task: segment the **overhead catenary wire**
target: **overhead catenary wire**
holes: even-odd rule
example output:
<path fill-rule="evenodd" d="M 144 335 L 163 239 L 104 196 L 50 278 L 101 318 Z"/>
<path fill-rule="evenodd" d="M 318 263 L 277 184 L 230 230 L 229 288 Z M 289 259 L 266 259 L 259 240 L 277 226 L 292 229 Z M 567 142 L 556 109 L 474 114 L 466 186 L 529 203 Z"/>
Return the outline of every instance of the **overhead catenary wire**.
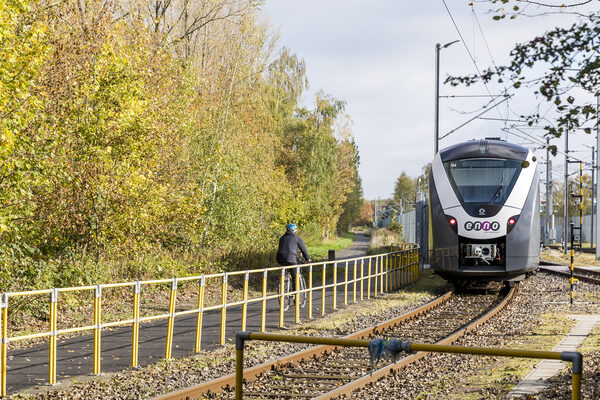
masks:
<path fill-rule="evenodd" d="M 482 74 L 472 54 L 467 45 L 463 35 L 458 26 L 449 8 L 446 3 L 446 0 L 442 0 L 442 1 L 447 12 L 459 36 L 461 41 L 467 52 L 476 70 L 479 77 L 482 77 Z M 482 81 L 485 88 L 488 93 L 489 97 L 494 98 L 489 88 L 486 83 Z M 503 117 L 496 105 L 494 106 L 501 118 Z"/>
<path fill-rule="evenodd" d="M 542 138 L 535 135 L 528 134 L 525 130 L 533 130 L 538 129 L 539 125 L 545 120 L 552 124 L 546 117 L 553 108 L 553 104 L 550 104 L 540 118 L 540 104 L 537 105 L 538 115 L 535 121 L 535 126 L 526 126 L 518 127 L 513 125 L 509 127 L 508 123 L 513 122 L 521 122 L 530 124 L 530 121 L 513 120 L 508 118 L 510 114 L 520 117 L 521 115 L 514 110 L 510 102 L 506 103 L 507 112 L 505 117 L 499 108 L 500 102 L 496 103 L 493 102 L 494 96 L 491 92 L 489 86 L 483 81 L 483 77 L 473 54 L 470 50 L 460 29 L 445 0 L 442 0 L 444 6 L 460 39 L 484 86 L 489 96 L 482 95 L 472 96 L 442 96 L 447 98 L 456 97 L 489 97 L 493 100 L 485 106 L 487 107 L 492 103 L 492 107 L 496 109 L 500 118 L 481 117 L 481 113 L 442 136 L 441 140 L 475 119 L 503 121 L 505 126 L 502 130 L 508 135 L 509 134 L 531 143 L 534 146 L 545 149 L 549 147 Z M 476 12 L 472 7 L 473 18 L 478 28 L 490 58 L 493 66 L 498 69 L 493 55 Z M 581 160 L 582 157 L 577 157 L 569 153 L 568 149 L 561 151 L 554 145 L 550 145 L 556 149 L 556 154 L 566 155 L 569 160 L 583 162 L 587 168 L 592 165 L 586 160 Z M 510 90 L 503 84 L 506 94 Z M 474 43 L 475 41 L 475 25 L 473 28 Z M 510 81 L 515 82 L 514 77 L 509 77 Z M 568 85 L 567 90 L 575 85 Z M 594 50 L 593 54 L 599 50 Z M 517 130 L 518 133 L 513 132 Z"/>

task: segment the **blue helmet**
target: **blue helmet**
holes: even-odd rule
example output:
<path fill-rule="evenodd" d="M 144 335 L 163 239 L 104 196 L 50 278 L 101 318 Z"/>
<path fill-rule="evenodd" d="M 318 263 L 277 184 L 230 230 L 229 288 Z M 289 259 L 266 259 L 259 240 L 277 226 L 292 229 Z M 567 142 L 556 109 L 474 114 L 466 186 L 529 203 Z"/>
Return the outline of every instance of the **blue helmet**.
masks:
<path fill-rule="evenodd" d="M 291 223 L 287 225 L 286 229 L 290 231 L 295 232 L 299 229 L 298 228 L 294 223 Z"/>

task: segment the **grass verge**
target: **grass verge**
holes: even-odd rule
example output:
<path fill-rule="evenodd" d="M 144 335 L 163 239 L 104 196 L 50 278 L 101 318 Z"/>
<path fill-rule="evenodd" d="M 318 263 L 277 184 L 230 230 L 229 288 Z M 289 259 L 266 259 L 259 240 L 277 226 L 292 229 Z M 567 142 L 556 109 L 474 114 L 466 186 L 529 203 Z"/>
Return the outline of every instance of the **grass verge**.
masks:
<path fill-rule="evenodd" d="M 306 245 L 309 253 L 313 259 L 326 259 L 328 256 L 328 250 L 339 250 L 344 249 L 350 246 L 353 242 L 355 238 L 355 233 L 346 233 L 339 237 L 334 239 L 319 241 L 308 241 Z"/>

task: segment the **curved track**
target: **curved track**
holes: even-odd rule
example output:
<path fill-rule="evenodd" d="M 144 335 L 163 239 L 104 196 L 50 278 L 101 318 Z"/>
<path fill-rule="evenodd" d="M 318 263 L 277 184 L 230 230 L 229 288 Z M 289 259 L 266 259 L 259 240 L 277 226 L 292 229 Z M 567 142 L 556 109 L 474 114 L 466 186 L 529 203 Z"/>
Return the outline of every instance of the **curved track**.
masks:
<path fill-rule="evenodd" d="M 574 267 L 574 272 L 573 277 L 581 281 L 595 284 L 600 285 L 600 272 L 578 267 Z M 570 277 L 570 271 L 562 271 L 550 268 L 545 268 L 544 266 L 540 266 L 540 271 L 551 273 L 568 277 Z"/>
<path fill-rule="evenodd" d="M 326 399 L 333 398 L 361 387 L 394 370 L 399 370 L 423 357 L 428 353 L 419 353 L 407 356 L 394 363 L 392 360 L 380 361 L 372 375 L 367 352 L 349 348 L 336 349 L 331 346 L 317 346 L 278 360 L 247 369 L 244 373 L 245 385 L 243 398 L 313 398 Z M 415 310 L 383 323 L 348 336 L 346 338 L 368 338 L 377 336 L 394 337 L 427 343 L 450 344 L 469 331 L 488 320 L 506 305 L 515 292 L 514 288 L 509 291 L 491 294 L 485 293 L 457 294 L 450 292 Z M 164 400 L 215 397 L 232 398 L 235 376 L 232 374 L 216 380 L 168 394 L 158 398 Z"/>

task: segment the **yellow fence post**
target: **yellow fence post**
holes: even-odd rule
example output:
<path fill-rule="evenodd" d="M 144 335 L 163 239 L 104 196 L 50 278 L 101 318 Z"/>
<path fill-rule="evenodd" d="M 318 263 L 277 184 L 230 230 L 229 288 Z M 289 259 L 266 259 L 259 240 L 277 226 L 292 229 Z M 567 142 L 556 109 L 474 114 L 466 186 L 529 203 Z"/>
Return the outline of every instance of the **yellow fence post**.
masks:
<path fill-rule="evenodd" d="M 1 348 L 1 375 L 0 396 L 6 396 L 6 371 L 7 357 L 8 337 L 7 322 L 8 300 L 9 297 L 7 293 L 2 293 L 2 299 L 0 304 L 0 308 L 2 315 Z"/>
<path fill-rule="evenodd" d="M 280 295 L 279 300 L 280 304 L 279 313 L 279 328 L 283 328 L 284 326 L 284 312 L 285 290 L 285 268 L 283 267 L 281 268 L 280 285 Z"/>
<path fill-rule="evenodd" d="M 417 251 L 417 254 L 418 260 L 422 260 L 421 257 L 421 250 L 420 247 Z M 418 268 L 418 277 L 420 277 L 420 274 L 421 270 L 422 269 Z"/>
<path fill-rule="evenodd" d="M 101 355 L 100 357 L 101 349 L 101 332 L 102 328 L 101 307 L 102 285 L 96 285 L 94 299 L 94 326 L 95 324 L 94 333 L 94 360 L 93 375 L 99 375 L 101 367 L 100 363 Z"/>
<path fill-rule="evenodd" d="M 375 277 L 375 289 L 374 294 L 375 298 L 380 292 L 381 294 L 381 269 L 382 265 L 381 264 L 381 260 L 380 256 L 376 256 L 375 261 L 375 274 L 374 279 Z"/>
<path fill-rule="evenodd" d="M 173 337 L 174 324 L 175 314 L 175 307 L 177 287 L 177 278 L 173 278 L 171 286 L 169 304 L 169 313 L 167 331 L 167 335 L 165 353 L 165 359 L 170 359 L 171 357 Z"/>
<path fill-rule="evenodd" d="M 131 367 L 134 368 L 138 367 L 139 334 L 140 320 L 140 305 L 141 285 L 140 281 L 136 281 L 134 287 L 133 312 L 132 339 Z"/>
<path fill-rule="evenodd" d="M 360 268 L 360 301 L 362 301 L 364 296 L 363 297 L 364 289 L 364 259 L 361 259 Z"/>
<path fill-rule="evenodd" d="M 380 289 L 380 294 L 383 294 L 385 290 L 384 285 L 384 256 L 382 255 L 378 257 L 379 259 L 379 269 Z"/>
<path fill-rule="evenodd" d="M 396 253 L 395 256 L 395 261 L 397 273 L 396 280 L 397 278 L 397 289 L 403 288 L 402 287 L 402 268 L 401 253 Z"/>
<path fill-rule="evenodd" d="M 376 256 L 374 258 L 374 272 L 373 276 L 374 284 L 374 289 L 373 296 L 376 297 L 377 297 L 378 285 L 378 277 L 379 279 L 378 272 L 379 262 L 379 258 L 380 257 Z"/>
<path fill-rule="evenodd" d="M 356 303 L 357 296 L 357 266 L 358 260 L 355 260 L 353 263 L 353 303 Z"/>
<path fill-rule="evenodd" d="M 404 286 L 406 285 L 406 274 L 405 251 L 403 250 L 400 255 L 401 275 L 401 285 Z"/>
<path fill-rule="evenodd" d="M 309 288 L 308 297 L 308 319 L 312 319 L 312 290 L 313 272 L 313 268 L 312 263 L 309 267 L 308 290 Z"/>
<path fill-rule="evenodd" d="M 53 289 L 50 295 L 50 317 L 49 326 L 50 330 L 49 351 L 49 384 L 52 385 L 56 383 L 56 354 L 57 342 L 56 338 L 57 324 L 57 305 L 58 291 L 57 289 Z"/>
<path fill-rule="evenodd" d="M 266 328 L 266 307 L 267 299 L 266 301 L 267 291 L 267 280 L 268 272 L 266 268 L 263 272 L 262 287 L 262 296 L 261 317 L 261 332 L 264 332 Z"/>
<path fill-rule="evenodd" d="M 419 250 L 420 249 L 416 248 L 412 251 L 414 251 L 414 262 L 415 278 L 415 282 L 418 280 L 419 276 Z"/>
<path fill-rule="evenodd" d="M 244 302 L 242 306 L 242 321 L 241 330 L 244 331 L 246 330 L 247 320 L 248 297 L 249 272 L 250 271 L 246 271 L 244 276 L 243 291 L 243 302 Z"/>
<path fill-rule="evenodd" d="M 394 280 L 393 286 L 394 284 L 394 290 L 398 290 L 400 286 L 399 281 L 399 272 L 397 258 L 397 253 L 393 253 L 392 256 L 392 264 Z"/>
<path fill-rule="evenodd" d="M 295 322 L 296 324 L 300 322 L 300 272 L 300 267 L 296 265 L 295 284 Z"/>
<path fill-rule="evenodd" d="M 326 263 L 324 263 L 322 269 L 322 287 L 321 291 L 322 296 L 321 301 L 321 315 L 325 315 L 325 311 L 326 297 L 325 299 L 326 291 L 326 287 L 325 289 L 326 283 Z"/>
<path fill-rule="evenodd" d="M 408 282 L 406 283 L 411 284 L 414 280 L 413 261 L 412 253 L 412 249 L 408 249 L 410 250 L 407 250 L 407 261 L 408 269 L 407 267 L 408 275 Z"/>
<path fill-rule="evenodd" d="M 413 282 L 413 273 L 412 254 L 412 250 L 408 249 L 410 250 L 407 250 L 407 261 L 408 269 L 407 267 L 408 275 L 408 281 L 407 283 L 409 284 Z"/>
<path fill-rule="evenodd" d="M 346 306 L 348 303 L 347 299 L 348 285 L 348 261 L 345 262 L 344 277 L 344 305 Z"/>
<path fill-rule="evenodd" d="M 203 275 L 200 280 L 198 296 L 197 303 L 198 313 L 197 311 L 196 331 L 195 352 L 200 352 L 201 348 L 202 336 L 203 312 L 204 304 L 204 295 L 206 283 L 206 279 L 204 275 Z"/>
<path fill-rule="evenodd" d="M 221 312 L 221 322 L 220 341 L 220 345 L 225 345 L 226 327 L 226 319 L 227 297 L 227 281 L 228 275 L 224 272 L 222 280 L 221 307 L 222 305 Z"/>
<path fill-rule="evenodd" d="M 395 289 L 395 272 L 393 262 L 393 253 L 391 253 L 387 255 L 386 265 L 387 263 L 389 281 L 388 286 L 388 290 L 390 291 L 394 291 Z"/>
<path fill-rule="evenodd" d="M 393 284 L 394 290 L 398 290 L 400 288 L 399 271 L 400 273 L 398 266 L 398 260 L 397 253 L 393 253 L 391 256 L 391 260 L 393 273 Z"/>
<path fill-rule="evenodd" d="M 413 279 L 412 280 L 413 275 L 412 266 L 412 252 L 409 248 L 407 251 L 407 258 L 406 263 L 407 261 L 407 267 L 408 277 L 407 282 L 408 284 L 412 283 Z"/>
<path fill-rule="evenodd" d="M 415 283 L 418 278 L 418 263 L 417 250 L 415 247 L 413 250 L 413 261 L 414 277 L 414 281 Z"/>
<path fill-rule="evenodd" d="M 333 265 L 333 309 L 336 310 L 337 308 L 337 262 L 334 262 Z"/>
<path fill-rule="evenodd" d="M 389 261 L 389 254 L 383 256 L 385 276 L 385 290 L 386 292 L 390 292 L 391 288 L 390 289 L 391 282 L 390 278 Z"/>
<path fill-rule="evenodd" d="M 371 271 L 372 257 L 370 257 L 368 261 L 368 272 L 367 277 L 368 275 L 367 282 L 367 299 L 370 299 L 371 289 Z"/>

